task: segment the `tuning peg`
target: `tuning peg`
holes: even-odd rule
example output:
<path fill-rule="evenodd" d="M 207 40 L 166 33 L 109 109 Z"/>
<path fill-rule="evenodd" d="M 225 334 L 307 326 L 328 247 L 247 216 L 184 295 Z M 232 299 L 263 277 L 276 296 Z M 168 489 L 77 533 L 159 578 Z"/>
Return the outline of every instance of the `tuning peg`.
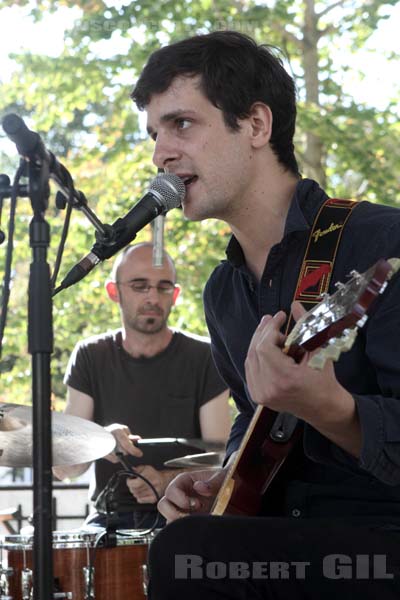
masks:
<path fill-rule="evenodd" d="M 357 335 L 357 328 L 350 328 L 352 329 L 348 329 L 344 330 L 344 334 L 341 339 L 342 351 L 346 351 L 350 350 L 353 345 Z"/>
<path fill-rule="evenodd" d="M 330 360 L 337 361 L 341 353 L 340 349 L 335 346 L 329 345 L 316 354 L 309 360 L 308 365 L 309 366 L 314 369 L 321 370 L 323 369 L 327 361 Z"/>
<path fill-rule="evenodd" d="M 339 340 L 334 341 L 336 342 L 331 343 L 327 346 L 326 351 L 327 358 L 328 358 L 334 361 L 337 361 L 342 351 L 341 344 Z"/>
<path fill-rule="evenodd" d="M 307 365 L 315 369 L 319 370 L 323 369 L 327 360 L 337 361 L 340 357 L 341 353 L 350 350 L 355 340 L 357 333 L 357 329 L 355 328 L 344 330 L 342 336 L 338 338 L 332 338 L 325 347 L 322 348 L 321 351 L 313 355 Z"/>
<path fill-rule="evenodd" d="M 400 259 L 398 258 L 389 258 L 388 261 L 390 265 L 392 270 L 389 276 L 390 279 L 400 268 Z"/>
<path fill-rule="evenodd" d="M 323 369 L 328 358 L 325 353 L 325 349 L 323 349 L 319 351 L 319 352 L 312 356 L 308 362 L 308 366 L 312 368 L 317 370 L 321 370 Z"/>

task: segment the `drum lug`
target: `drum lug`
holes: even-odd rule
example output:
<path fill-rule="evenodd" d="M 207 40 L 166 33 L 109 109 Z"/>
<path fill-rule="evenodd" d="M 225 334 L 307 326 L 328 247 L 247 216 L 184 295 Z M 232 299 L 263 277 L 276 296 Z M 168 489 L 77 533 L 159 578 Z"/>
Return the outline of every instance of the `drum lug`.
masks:
<path fill-rule="evenodd" d="M 71 592 L 55 592 L 53 595 L 53 600 L 60 600 L 62 599 L 73 600 L 73 593 Z"/>
<path fill-rule="evenodd" d="M 27 568 L 23 568 L 21 572 L 21 582 L 22 596 L 22 600 L 31 600 L 32 596 L 33 589 L 32 582 L 32 570 Z"/>
<path fill-rule="evenodd" d="M 95 591 L 94 586 L 95 572 L 95 568 L 90 566 L 91 567 L 83 567 L 83 571 L 85 586 L 85 591 L 84 600 L 95 600 Z"/>
<path fill-rule="evenodd" d="M 14 573 L 14 569 L 11 567 L 3 568 L 5 567 L 0 566 L 0 600 L 12 600 L 12 596 L 9 596 L 9 580 Z"/>

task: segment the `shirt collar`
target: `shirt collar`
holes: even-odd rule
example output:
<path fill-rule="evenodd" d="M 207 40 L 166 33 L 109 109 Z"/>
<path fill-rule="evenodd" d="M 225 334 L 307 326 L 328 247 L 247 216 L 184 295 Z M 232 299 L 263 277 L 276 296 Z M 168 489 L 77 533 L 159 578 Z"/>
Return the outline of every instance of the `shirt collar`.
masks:
<path fill-rule="evenodd" d="M 310 179 L 303 179 L 298 182 L 293 196 L 285 223 L 284 236 L 286 236 L 297 231 L 308 231 L 313 224 L 316 213 L 321 205 L 326 200 L 327 195 L 319 186 L 316 182 Z M 233 266 L 238 267 L 244 265 L 245 261 L 243 252 L 241 247 L 234 235 L 232 235 L 226 249 L 226 255 L 228 260 Z"/>

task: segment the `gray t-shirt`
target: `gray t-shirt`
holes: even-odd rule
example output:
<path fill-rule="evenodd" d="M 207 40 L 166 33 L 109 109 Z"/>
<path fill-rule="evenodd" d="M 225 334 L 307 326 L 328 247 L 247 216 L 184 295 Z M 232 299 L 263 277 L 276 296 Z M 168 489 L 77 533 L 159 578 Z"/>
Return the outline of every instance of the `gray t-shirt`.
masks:
<path fill-rule="evenodd" d="M 206 338 L 175 332 L 170 343 L 164 351 L 150 358 L 133 358 L 123 349 L 121 330 L 95 336 L 78 343 L 71 356 L 64 380 L 66 384 L 94 398 L 94 421 L 104 427 L 115 422 L 127 425 L 131 430 L 144 438 L 169 437 L 200 438 L 199 408 L 227 388 L 218 374 L 212 359 L 209 342 Z M 96 488 L 91 500 L 95 500 L 115 471 L 122 467 L 100 458 L 96 463 Z M 122 480 L 115 496 L 118 502 L 118 510 L 125 510 L 133 504 L 133 497 Z"/>

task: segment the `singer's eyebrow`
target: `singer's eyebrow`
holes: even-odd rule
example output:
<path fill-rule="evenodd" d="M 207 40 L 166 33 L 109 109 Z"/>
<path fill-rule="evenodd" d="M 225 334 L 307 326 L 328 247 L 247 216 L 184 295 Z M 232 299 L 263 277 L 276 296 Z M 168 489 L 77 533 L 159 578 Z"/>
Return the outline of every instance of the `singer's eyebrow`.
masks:
<path fill-rule="evenodd" d="M 160 123 L 167 123 L 173 121 L 178 118 L 183 116 L 191 116 L 195 115 L 195 111 L 188 109 L 180 109 L 167 113 L 166 113 L 160 117 Z M 148 124 L 147 129 L 147 133 L 150 135 L 154 133 L 154 128 Z"/>

